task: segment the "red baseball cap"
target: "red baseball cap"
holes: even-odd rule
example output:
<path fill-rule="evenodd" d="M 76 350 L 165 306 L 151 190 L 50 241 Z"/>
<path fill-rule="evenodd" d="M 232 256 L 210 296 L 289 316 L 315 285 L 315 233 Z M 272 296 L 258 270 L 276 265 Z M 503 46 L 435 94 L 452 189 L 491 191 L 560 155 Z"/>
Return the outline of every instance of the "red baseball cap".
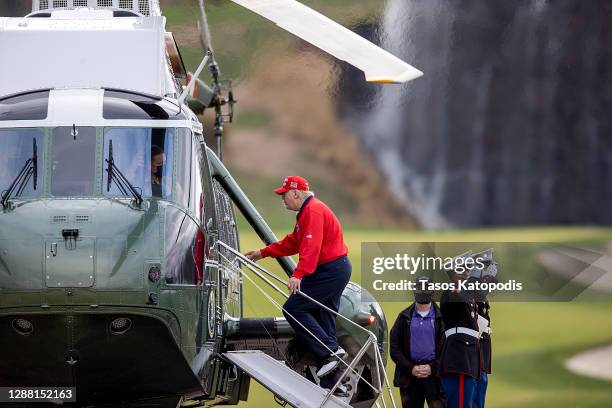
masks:
<path fill-rule="evenodd" d="M 274 190 L 275 193 L 281 195 L 289 190 L 296 189 L 294 190 L 309 191 L 309 184 L 307 180 L 299 176 L 286 176 L 281 187 Z"/>

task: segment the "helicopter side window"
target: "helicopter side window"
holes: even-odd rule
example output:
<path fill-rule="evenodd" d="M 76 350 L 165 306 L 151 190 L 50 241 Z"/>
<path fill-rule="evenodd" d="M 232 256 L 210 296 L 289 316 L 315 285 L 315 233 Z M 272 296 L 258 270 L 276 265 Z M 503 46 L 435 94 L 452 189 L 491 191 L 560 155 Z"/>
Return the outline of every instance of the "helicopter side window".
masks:
<path fill-rule="evenodd" d="M 165 217 L 165 254 L 164 258 L 167 282 L 171 284 L 188 285 L 200 284 L 202 280 L 202 236 L 196 223 L 183 211 L 170 206 L 166 208 Z"/>
<path fill-rule="evenodd" d="M 196 141 L 192 141 L 192 167 L 191 165 L 192 173 L 191 198 L 190 207 L 195 214 L 200 223 L 203 224 L 203 216 L 206 197 L 205 197 L 202 186 L 202 176 L 199 156 L 201 153 Z"/>
<path fill-rule="evenodd" d="M 177 202 L 190 209 L 194 214 L 199 223 L 203 224 L 202 216 L 205 200 L 202 189 L 202 179 L 199 154 L 201 154 L 196 141 L 192 138 L 190 130 L 185 129 L 180 129 L 177 154 L 180 164 L 177 168 L 175 185 Z"/>
<path fill-rule="evenodd" d="M 174 152 L 173 146 L 174 140 L 174 130 L 161 128 L 111 128 L 104 131 L 104 163 L 103 192 L 105 196 L 130 196 L 126 188 L 122 188 L 116 181 L 115 173 L 120 172 L 134 188 L 144 197 L 170 198 L 172 191 L 172 167 Z M 109 184 L 109 161 L 113 161 L 113 166 L 111 182 Z"/>
<path fill-rule="evenodd" d="M 40 196 L 42 189 L 43 147 L 43 132 L 38 129 L 20 129 L 0 130 L 0 192 L 8 191 L 13 184 L 13 190 L 12 197 L 29 197 Z M 36 184 L 36 190 L 33 188 Z"/>
<path fill-rule="evenodd" d="M 191 139 L 192 145 L 192 164 L 191 169 L 192 173 L 191 196 L 191 202 L 190 206 L 201 226 L 197 234 L 194 250 L 196 265 L 194 270 L 196 282 L 198 284 L 209 278 L 205 274 L 204 262 L 209 256 L 209 249 L 208 244 L 204 230 L 204 216 L 207 198 L 203 190 L 200 156 L 202 154 L 196 141 Z"/>
<path fill-rule="evenodd" d="M 58 197 L 92 196 L 94 188 L 96 140 L 96 129 L 92 127 L 81 127 L 72 126 L 68 127 L 58 127 L 53 130 L 53 147 L 51 189 L 51 195 Z"/>
<path fill-rule="evenodd" d="M 199 164 L 198 153 L 193 144 L 190 130 L 184 129 L 178 129 L 179 135 L 176 154 L 178 158 L 176 172 L 175 188 L 176 198 L 179 203 L 193 212 L 193 216 L 187 216 L 184 211 L 178 210 L 170 207 L 166 209 L 166 270 L 173 284 L 200 284 L 204 278 L 203 266 L 207 251 L 206 238 L 201 227 L 202 223 L 201 215 L 204 204 L 204 197 L 202 193 L 202 183 Z"/>
<path fill-rule="evenodd" d="M 177 201 L 188 209 L 191 198 L 192 173 L 191 156 L 191 136 L 189 131 L 182 129 L 180 133 L 181 137 L 179 137 L 177 151 L 177 156 L 180 157 L 180 165 L 177 166 L 176 177 L 176 197 Z"/>

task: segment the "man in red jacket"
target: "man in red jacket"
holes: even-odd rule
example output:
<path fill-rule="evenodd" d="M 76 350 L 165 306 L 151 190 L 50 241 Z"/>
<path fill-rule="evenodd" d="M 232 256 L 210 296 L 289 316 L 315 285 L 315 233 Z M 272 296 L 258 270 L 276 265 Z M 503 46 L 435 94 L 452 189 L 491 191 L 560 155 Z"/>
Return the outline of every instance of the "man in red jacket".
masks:
<path fill-rule="evenodd" d="M 282 195 L 283 203 L 288 210 L 297 211 L 297 220 L 294 230 L 280 241 L 269 245 L 261 250 L 248 252 L 245 256 L 254 261 L 267 257 L 279 257 L 299 254 L 299 261 L 288 283 L 288 288 L 292 294 L 284 305 L 284 314 L 293 328 L 299 340 L 313 352 L 317 361 L 317 375 L 321 378 L 329 374 L 339 365 L 339 361 L 346 353 L 338 344 L 336 338 L 336 316 L 296 292 L 301 291 L 333 310 L 338 311 L 342 293 L 348 282 L 351 274 L 351 264 L 347 256 L 348 249 L 343 240 L 341 225 L 334 213 L 309 190 L 309 184 L 304 178 L 297 176 L 287 176 L 281 187 L 274 190 L 276 194 Z"/>

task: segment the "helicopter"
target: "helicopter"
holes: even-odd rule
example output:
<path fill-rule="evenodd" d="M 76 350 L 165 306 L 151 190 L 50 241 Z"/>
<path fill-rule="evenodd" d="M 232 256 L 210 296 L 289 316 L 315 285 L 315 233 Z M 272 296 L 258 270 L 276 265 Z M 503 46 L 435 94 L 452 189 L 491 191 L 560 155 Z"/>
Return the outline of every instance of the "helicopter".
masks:
<path fill-rule="evenodd" d="M 228 357 L 230 352 L 259 351 L 275 361 L 286 361 L 290 375 L 313 380 L 313 357 L 296 350 L 294 333 L 284 317 L 248 318 L 243 317 L 243 277 L 235 209 L 239 210 L 264 243 L 276 242 L 276 237 L 222 162 L 223 124 L 232 120 L 235 101 L 231 88 L 224 96 L 209 37 L 203 38 L 206 49 L 201 63 L 192 75 L 186 70 L 172 33 L 167 32 L 158 0 L 33 0 L 32 13 L 22 18 L 0 18 L 0 122 L 0 387 L 75 387 L 77 400 L 65 405 L 85 407 L 175 407 L 187 404 L 230 405 L 247 400 L 251 378 L 267 383 L 243 365 Z M 327 52 L 362 69 L 368 81 L 400 84 L 422 75 L 420 71 L 313 10 L 293 0 L 233 0 Z M 375 335 L 377 351 L 367 354 L 353 368 L 351 391 L 343 406 L 372 406 L 379 395 L 363 383 L 381 379 L 374 364 L 377 355 L 386 360 L 386 319 L 376 299 L 354 282 L 348 285 L 342 297 L 338 327 L 339 342 L 353 358 L 359 351 L 357 326 Z M 206 145 L 198 114 L 207 108 L 215 111 L 216 152 Z M 281 268 L 289 277 L 296 265 L 291 258 L 278 258 Z M 210 86 L 198 78 L 207 65 L 211 73 Z M 200 1 L 202 32 L 206 31 L 204 4 Z M 279 402 L 291 402 L 283 392 L 274 391 Z"/>

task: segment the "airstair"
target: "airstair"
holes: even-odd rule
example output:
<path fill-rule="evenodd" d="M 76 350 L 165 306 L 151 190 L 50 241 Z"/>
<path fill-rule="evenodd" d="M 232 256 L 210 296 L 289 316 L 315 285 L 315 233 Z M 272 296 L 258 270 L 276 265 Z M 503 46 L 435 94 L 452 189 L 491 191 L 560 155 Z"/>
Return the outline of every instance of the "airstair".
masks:
<path fill-rule="evenodd" d="M 328 397 L 329 392 L 292 370 L 283 363 L 258 350 L 251 350 L 247 351 L 233 351 L 222 354 L 229 360 L 270 391 L 281 398 L 293 407 L 302 408 L 347 408 L 351 406 L 334 395 Z"/>
<path fill-rule="evenodd" d="M 296 292 L 302 296 L 358 328 L 367 335 L 367 340 L 349 363 L 341 359 L 340 362 L 344 369 L 336 383 L 330 390 L 325 390 L 279 361 L 259 350 L 237 351 L 230 351 L 222 355 L 266 388 L 292 406 L 299 408 L 318 408 L 351 407 L 348 402 L 334 394 L 348 374 L 354 374 L 366 385 L 372 389 L 377 397 L 374 405 L 379 408 L 381 402 L 383 408 L 387 408 L 383 390 L 382 378 L 392 407 L 396 408 L 396 404 L 375 335 L 346 317 L 322 304 L 301 291 Z M 271 280 L 275 280 L 286 286 L 287 282 L 249 259 L 221 240 L 217 240 L 215 247 L 224 265 L 233 269 L 239 273 L 258 289 L 264 297 L 280 310 L 292 316 L 248 275 L 238 265 L 244 266 L 285 298 L 289 296 Z M 375 354 L 375 384 L 371 383 L 355 370 L 358 363 L 370 349 Z M 306 331 L 331 353 L 334 353 L 302 324 L 302 328 Z"/>

